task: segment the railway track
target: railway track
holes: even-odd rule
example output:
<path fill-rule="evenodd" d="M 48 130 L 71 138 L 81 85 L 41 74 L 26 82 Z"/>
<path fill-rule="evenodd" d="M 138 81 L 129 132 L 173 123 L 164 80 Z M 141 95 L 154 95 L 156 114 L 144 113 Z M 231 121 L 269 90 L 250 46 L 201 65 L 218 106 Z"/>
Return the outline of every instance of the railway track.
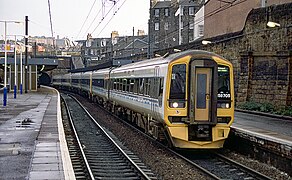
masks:
<path fill-rule="evenodd" d="M 164 145 L 158 142 L 151 137 L 145 134 L 140 130 L 134 126 L 128 123 L 127 121 L 120 119 L 122 123 L 123 122 L 133 129 L 133 130 L 141 132 L 141 134 L 148 138 L 154 143 L 156 142 L 161 148 L 162 146 L 169 151 L 169 153 L 173 153 L 186 161 L 196 168 L 200 170 L 205 174 L 212 179 L 245 179 L 243 180 L 258 179 L 263 180 L 272 179 L 256 171 L 225 157 L 221 154 L 209 152 L 204 154 L 196 152 L 180 151 L 174 151 L 170 149 Z M 118 118 L 120 118 L 113 114 L 107 113 Z"/>
<path fill-rule="evenodd" d="M 209 152 L 208 154 L 204 153 L 197 153 L 181 152 L 178 154 L 181 154 L 185 160 L 199 168 L 210 175 L 212 177 L 216 179 L 222 179 L 255 180 L 272 180 L 272 178 L 266 176 L 248 167 L 230 159 L 226 157 L 225 156 L 215 152 Z"/>
<path fill-rule="evenodd" d="M 150 179 L 157 179 L 156 175 L 152 173 L 150 169 L 145 166 L 139 158 L 125 147 L 115 137 L 100 126 L 91 116 L 83 106 L 75 99 L 65 94 L 61 94 L 63 100 L 67 109 L 68 121 L 64 126 L 66 128 L 67 142 L 76 178 L 77 179 Z M 68 127 L 72 127 L 72 130 L 69 130 Z"/>

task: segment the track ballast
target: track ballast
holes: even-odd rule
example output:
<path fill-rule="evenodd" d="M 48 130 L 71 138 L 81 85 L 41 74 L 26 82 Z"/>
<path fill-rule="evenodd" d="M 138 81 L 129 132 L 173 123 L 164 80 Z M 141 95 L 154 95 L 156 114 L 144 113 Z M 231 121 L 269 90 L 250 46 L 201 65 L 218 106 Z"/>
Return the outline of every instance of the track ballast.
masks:
<path fill-rule="evenodd" d="M 139 158 L 124 147 L 122 145 L 113 135 L 110 136 L 90 115 L 77 101 L 68 95 L 62 94 L 62 97 L 67 107 L 67 111 L 72 122 L 72 126 L 78 137 L 76 141 L 79 145 L 80 149 L 80 153 L 75 150 L 70 150 L 73 152 L 74 156 L 72 160 L 74 170 L 79 170 L 75 172 L 76 178 L 98 179 L 157 179 L 150 169 L 145 166 Z M 70 144 L 77 144 L 72 140 Z M 75 160 L 77 156 L 82 160 Z M 74 162 L 76 163 L 77 167 L 74 167 Z M 83 170 L 83 173 L 80 171 Z"/>

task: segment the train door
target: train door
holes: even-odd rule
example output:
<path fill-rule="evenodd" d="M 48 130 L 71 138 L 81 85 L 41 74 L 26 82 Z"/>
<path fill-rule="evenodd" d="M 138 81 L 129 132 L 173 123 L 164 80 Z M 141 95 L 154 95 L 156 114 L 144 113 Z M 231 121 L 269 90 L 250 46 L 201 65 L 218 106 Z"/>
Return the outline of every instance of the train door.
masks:
<path fill-rule="evenodd" d="M 195 121 L 210 121 L 210 104 L 211 97 L 210 99 L 211 89 L 212 76 L 211 71 L 213 71 L 209 68 L 196 68 L 195 72 L 196 82 L 195 87 L 196 91 L 194 95 L 195 95 L 195 103 L 194 107 L 195 107 L 194 111 Z"/>
<path fill-rule="evenodd" d="M 190 120 L 191 124 L 205 123 L 210 124 L 215 124 L 217 120 L 216 118 L 217 112 L 217 93 L 216 89 L 218 85 L 216 84 L 218 75 L 216 75 L 217 71 L 217 65 L 215 61 L 211 60 L 194 60 L 191 62 L 190 93 L 190 108 L 189 112 Z"/>

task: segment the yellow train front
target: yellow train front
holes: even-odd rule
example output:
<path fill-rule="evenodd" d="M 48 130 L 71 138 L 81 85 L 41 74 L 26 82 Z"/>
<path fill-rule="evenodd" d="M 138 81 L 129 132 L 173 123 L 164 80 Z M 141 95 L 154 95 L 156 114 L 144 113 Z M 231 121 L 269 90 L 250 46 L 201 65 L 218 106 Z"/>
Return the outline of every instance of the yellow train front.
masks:
<path fill-rule="evenodd" d="M 164 117 L 165 127 L 170 137 L 173 146 L 179 148 L 208 149 L 221 148 L 230 131 L 230 126 L 234 119 L 234 94 L 233 71 L 232 64 L 227 60 L 215 54 L 204 51 L 192 51 L 176 57 L 169 63 L 166 84 L 166 91 L 164 101 Z"/>

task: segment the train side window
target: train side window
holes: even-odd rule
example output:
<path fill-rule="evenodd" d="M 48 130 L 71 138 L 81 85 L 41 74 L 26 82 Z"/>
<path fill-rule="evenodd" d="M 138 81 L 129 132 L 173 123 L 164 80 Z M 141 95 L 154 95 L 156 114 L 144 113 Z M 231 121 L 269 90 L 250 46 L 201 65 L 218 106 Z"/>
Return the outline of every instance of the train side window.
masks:
<path fill-rule="evenodd" d="M 134 92 L 134 79 L 129 79 L 129 90 L 130 92 Z"/>
<path fill-rule="evenodd" d="M 122 81 L 122 91 L 126 91 L 127 81 L 128 80 L 124 79 Z"/>
<path fill-rule="evenodd" d="M 144 80 L 143 82 L 144 79 L 140 78 L 139 81 L 139 94 L 143 94 L 144 87 L 143 89 Z"/>
<path fill-rule="evenodd" d="M 110 84 L 110 88 L 108 89 L 113 90 L 114 86 L 114 80 L 112 79 L 109 80 Z"/>
<path fill-rule="evenodd" d="M 107 89 L 108 80 L 106 79 L 105 78 L 103 86 L 101 86 L 102 88 Z"/>
<path fill-rule="evenodd" d="M 116 79 L 116 90 L 119 90 L 119 79 Z"/>
<path fill-rule="evenodd" d="M 160 82 L 159 95 L 158 94 L 159 97 L 163 95 L 164 83 L 164 78 L 160 78 Z"/>
<path fill-rule="evenodd" d="M 115 91 L 116 87 L 116 79 L 113 79 L 113 88 Z"/>
<path fill-rule="evenodd" d="M 116 87 L 116 88 L 114 89 L 119 90 L 119 79 L 115 79 Z"/>
<path fill-rule="evenodd" d="M 159 81 L 159 88 L 158 97 L 158 101 L 160 108 L 162 105 L 163 92 L 164 84 L 164 78 L 160 78 Z"/>
<path fill-rule="evenodd" d="M 134 93 L 138 93 L 139 91 L 138 92 L 139 88 L 139 79 L 137 78 L 134 79 L 134 84 L 133 91 Z"/>
<path fill-rule="evenodd" d="M 150 86 L 150 90 L 149 94 L 150 92 L 150 97 L 156 98 L 158 97 L 159 87 L 159 78 L 157 77 L 153 78 L 151 78 Z"/>
<path fill-rule="evenodd" d="M 150 79 L 149 78 L 145 78 L 144 83 L 144 95 L 149 95 L 149 83 Z"/>
<path fill-rule="evenodd" d="M 118 81 L 118 79 L 115 79 L 114 84 L 115 82 L 114 87 L 115 85 L 115 90 L 118 90 L 118 84 L 119 86 Z"/>
<path fill-rule="evenodd" d="M 119 79 L 119 89 L 118 90 L 122 91 L 122 85 L 123 87 L 122 80 L 123 79 Z"/>
<path fill-rule="evenodd" d="M 130 87 L 129 89 L 130 85 L 130 79 L 125 79 L 126 86 L 126 90 L 124 91 L 129 92 L 130 92 Z"/>

